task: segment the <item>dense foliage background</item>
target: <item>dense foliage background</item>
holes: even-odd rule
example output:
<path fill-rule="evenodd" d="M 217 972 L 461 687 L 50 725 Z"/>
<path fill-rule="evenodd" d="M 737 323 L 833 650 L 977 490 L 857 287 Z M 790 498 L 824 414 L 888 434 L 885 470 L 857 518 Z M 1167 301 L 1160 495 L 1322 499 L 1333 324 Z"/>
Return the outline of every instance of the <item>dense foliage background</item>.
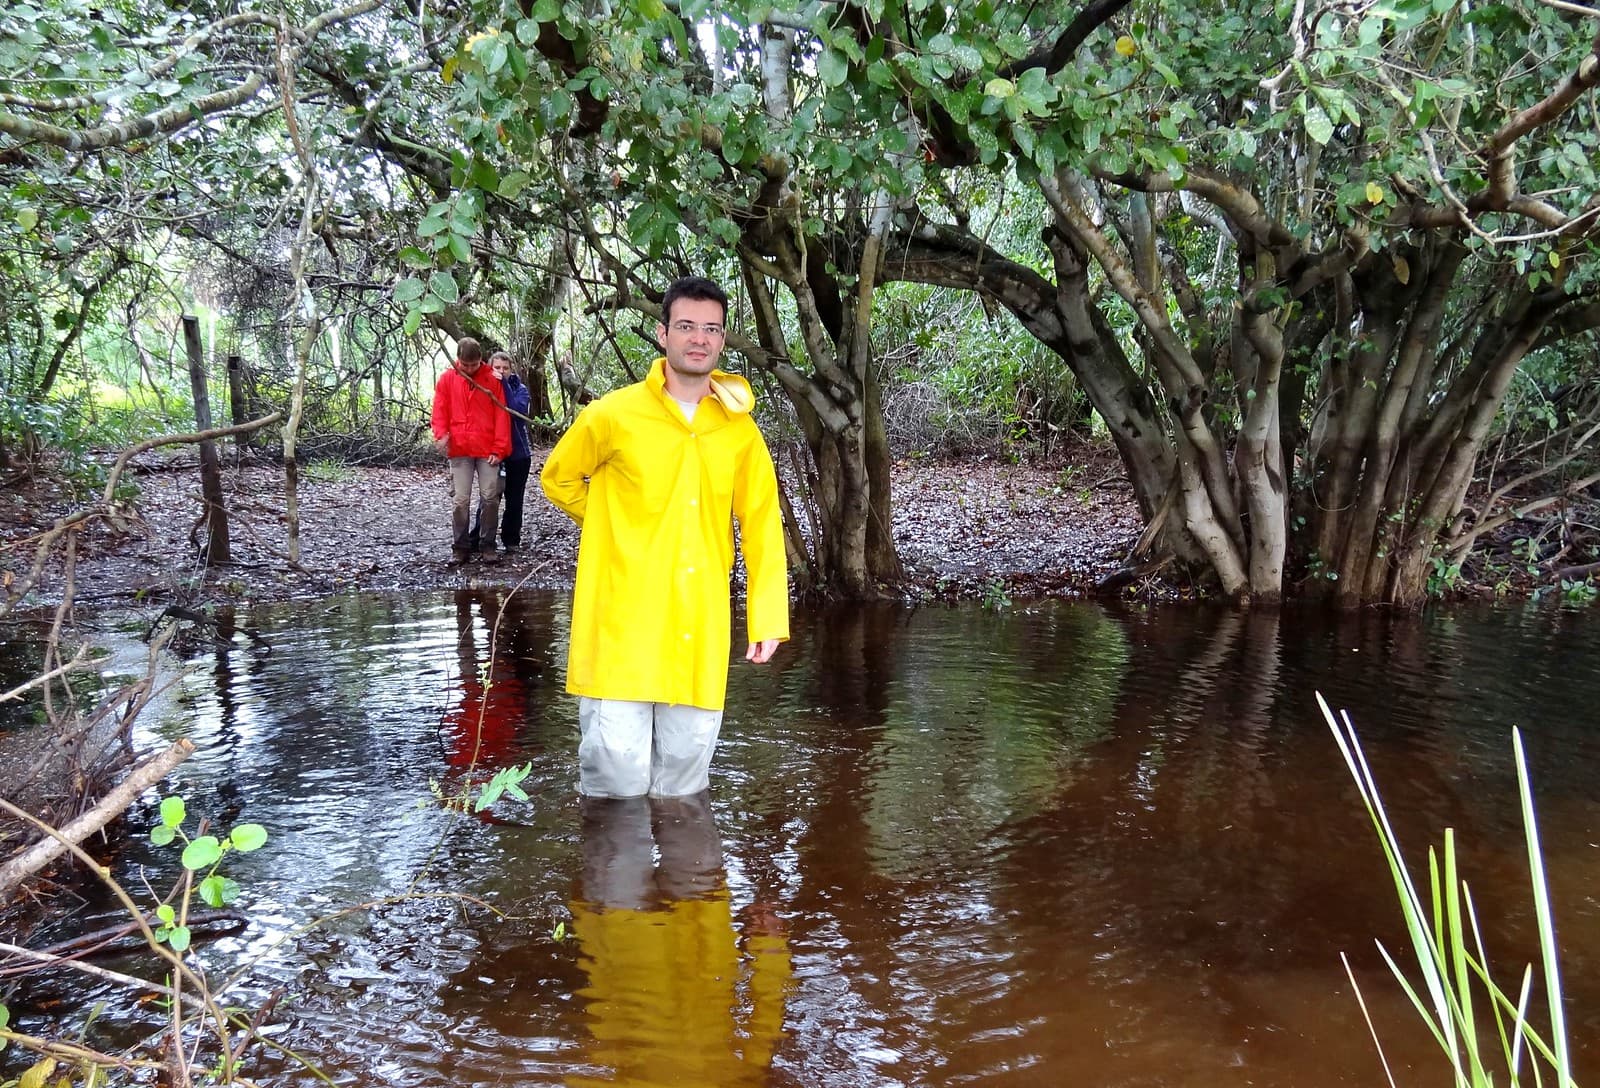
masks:
<path fill-rule="evenodd" d="M 795 442 L 802 470 L 789 498 L 791 559 L 803 585 L 860 596 L 896 579 L 888 467 L 895 452 L 988 449 L 1055 456 L 1077 437 L 1116 443 L 1149 526 L 1135 561 L 1181 561 L 1230 596 L 1269 600 L 1290 592 L 1412 603 L 1447 586 L 1485 545 L 1503 560 L 1571 571 L 1594 560 L 1595 342 L 1599 16 L 1560 0 L 1281 1 L 1273 9 L 1127 2 L 944 5 L 902 0 L 787 4 L 527 0 L 414 6 L 366 0 L 338 9 L 68 2 L 15 4 L 0 14 L 0 457 L 8 474 L 31 472 L 46 451 L 68 472 L 95 473 L 87 451 L 183 425 L 191 402 L 178 317 L 199 314 L 213 383 L 225 388 L 230 355 L 243 379 L 235 419 L 284 410 L 286 422 L 254 439 L 294 463 L 311 456 L 398 460 L 416 455 L 432 382 L 456 338 L 469 333 L 519 356 L 552 433 L 589 397 L 641 373 L 665 282 L 688 271 L 718 276 L 737 296 L 729 357 L 766 391 L 774 440 Z"/>

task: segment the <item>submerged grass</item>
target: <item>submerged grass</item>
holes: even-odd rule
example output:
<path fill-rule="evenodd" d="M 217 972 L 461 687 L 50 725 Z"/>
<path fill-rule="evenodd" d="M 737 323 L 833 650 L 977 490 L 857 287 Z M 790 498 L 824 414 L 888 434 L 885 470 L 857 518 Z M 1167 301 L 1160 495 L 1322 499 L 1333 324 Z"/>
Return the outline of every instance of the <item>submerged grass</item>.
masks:
<path fill-rule="evenodd" d="M 1515 1001 L 1492 976 L 1469 886 L 1458 874 L 1453 829 L 1445 829 L 1442 850 L 1428 849 L 1428 900 L 1423 899 L 1412 879 L 1347 712 L 1334 713 L 1319 693 L 1316 698 L 1356 783 L 1378 836 L 1392 875 L 1421 978 L 1420 986 L 1410 980 L 1386 947 L 1378 943 L 1380 953 L 1451 1064 L 1457 1088 L 1487 1088 L 1495 1083 L 1524 1084 L 1573 1088 L 1562 1000 L 1556 940 L 1521 732 L 1512 731 L 1550 1028 L 1547 1040 L 1530 1024 L 1529 1007 L 1536 971 L 1530 963 L 1523 970 Z M 1392 1087 L 1394 1081 L 1374 1024 L 1346 958 L 1345 965 Z M 1475 1003 L 1474 993 L 1487 1001 L 1487 1010 Z"/>

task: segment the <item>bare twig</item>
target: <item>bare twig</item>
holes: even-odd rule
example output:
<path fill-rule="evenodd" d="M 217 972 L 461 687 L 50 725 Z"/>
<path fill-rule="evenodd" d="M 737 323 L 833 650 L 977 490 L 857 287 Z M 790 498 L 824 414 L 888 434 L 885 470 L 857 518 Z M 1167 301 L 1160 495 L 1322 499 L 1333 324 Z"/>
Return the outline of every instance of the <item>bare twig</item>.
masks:
<path fill-rule="evenodd" d="M 35 687 L 48 683 L 57 677 L 84 668 L 90 647 L 86 644 L 79 647 L 77 652 L 71 660 L 50 671 L 43 674 L 0 695 L 0 702 L 5 702 L 16 698 Z"/>

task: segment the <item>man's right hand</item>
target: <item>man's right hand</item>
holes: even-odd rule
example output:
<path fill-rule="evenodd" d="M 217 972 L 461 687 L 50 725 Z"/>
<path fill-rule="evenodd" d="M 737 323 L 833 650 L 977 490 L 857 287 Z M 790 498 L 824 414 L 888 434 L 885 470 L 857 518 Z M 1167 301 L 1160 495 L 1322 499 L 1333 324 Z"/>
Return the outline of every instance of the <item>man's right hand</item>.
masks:
<path fill-rule="evenodd" d="M 448 455 L 449 439 L 449 433 L 435 439 L 433 443 L 435 449 L 442 455 Z"/>

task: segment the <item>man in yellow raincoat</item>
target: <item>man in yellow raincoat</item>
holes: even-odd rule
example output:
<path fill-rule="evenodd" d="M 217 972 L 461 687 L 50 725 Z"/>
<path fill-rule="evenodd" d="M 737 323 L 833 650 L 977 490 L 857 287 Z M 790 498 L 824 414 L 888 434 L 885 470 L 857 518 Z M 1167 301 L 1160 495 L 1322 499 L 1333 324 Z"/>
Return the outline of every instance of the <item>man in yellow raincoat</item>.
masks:
<path fill-rule="evenodd" d="M 725 338 L 727 295 L 710 280 L 691 276 L 669 285 L 656 335 L 664 349 L 647 378 L 588 404 L 551 453 L 540 476 L 545 495 L 582 526 L 573 608 L 566 690 L 580 697 L 579 792 L 592 797 L 685 796 L 707 789 L 709 764 L 720 728 L 730 653 L 730 574 L 734 560 L 733 518 L 737 517 L 748 579 L 747 660 L 765 664 L 788 634 L 788 596 L 783 535 L 772 459 L 750 412 L 755 400 L 745 379 L 715 369 Z"/>

